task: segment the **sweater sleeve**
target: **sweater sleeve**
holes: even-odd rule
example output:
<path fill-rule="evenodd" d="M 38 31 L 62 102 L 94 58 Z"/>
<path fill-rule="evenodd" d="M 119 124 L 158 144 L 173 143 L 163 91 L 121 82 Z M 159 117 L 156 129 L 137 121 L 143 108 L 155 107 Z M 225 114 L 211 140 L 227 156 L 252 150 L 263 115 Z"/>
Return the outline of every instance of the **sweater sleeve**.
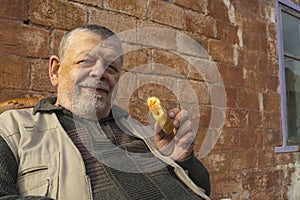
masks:
<path fill-rule="evenodd" d="M 16 182 L 17 182 L 18 165 L 12 152 L 9 147 L 1 136 L 0 137 L 0 200 L 50 200 L 50 198 L 46 197 L 31 196 L 23 197 L 19 195 L 19 193 Z"/>
<path fill-rule="evenodd" d="M 211 189 L 209 173 L 208 172 L 204 165 L 193 155 L 193 154 L 183 161 L 176 162 L 183 168 L 183 169 L 187 171 L 189 176 L 195 184 L 196 184 L 205 190 L 206 195 L 210 196 Z"/>

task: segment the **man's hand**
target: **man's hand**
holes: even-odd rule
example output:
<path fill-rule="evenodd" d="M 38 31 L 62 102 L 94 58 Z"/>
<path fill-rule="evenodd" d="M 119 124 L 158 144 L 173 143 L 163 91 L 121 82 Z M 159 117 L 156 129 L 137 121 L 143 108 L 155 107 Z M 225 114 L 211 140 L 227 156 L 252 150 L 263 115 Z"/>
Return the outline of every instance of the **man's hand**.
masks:
<path fill-rule="evenodd" d="M 173 160 L 178 161 L 183 160 L 191 154 L 193 150 L 193 146 L 195 138 L 195 134 L 192 129 L 192 124 L 188 117 L 189 116 L 188 111 L 184 110 L 180 110 L 179 108 L 175 108 L 169 111 L 169 116 L 173 122 L 174 128 L 173 133 L 164 133 L 156 122 L 154 128 L 156 134 L 154 137 L 156 144 L 158 148 L 163 155 L 171 157 Z"/>

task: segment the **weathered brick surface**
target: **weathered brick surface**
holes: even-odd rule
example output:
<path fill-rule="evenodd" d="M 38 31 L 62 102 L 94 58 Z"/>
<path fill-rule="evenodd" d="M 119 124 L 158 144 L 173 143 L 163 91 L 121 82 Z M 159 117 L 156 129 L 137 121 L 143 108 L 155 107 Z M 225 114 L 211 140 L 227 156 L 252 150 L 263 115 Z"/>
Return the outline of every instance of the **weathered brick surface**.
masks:
<path fill-rule="evenodd" d="M 17 0 L 11 0 L 9 1 L 5 0 L 1 0 L 0 2 L 1 6 L 0 11 L 0 17 L 13 19 L 22 20 L 26 20 L 28 16 L 28 0 L 21 0 L 23 1 Z"/>
<path fill-rule="evenodd" d="M 29 70 L 30 72 L 29 60 L 23 57 L 4 54 L 0 54 L 0 61 L 1 59 L 0 68 L 0 84 L 2 88 L 7 88 L 24 89 L 28 88 L 29 82 Z"/>
<path fill-rule="evenodd" d="M 56 29 L 54 30 L 53 31 L 51 35 L 51 42 L 50 47 L 51 45 L 50 54 L 53 55 L 58 55 L 58 51 L 60 42 L 65 33 L 65 31 L 61 31 L 61 30 Z"/>
<path fill-rule="evenodd" d="M 125 55 L 124 53 L 124 62 L 123 69 L 129 71 L 134 71 L 146 73 L 153 72 L 152 67 L 147 65 L 149 64 L 150 66 L 151 62 L 151 51 L 150 49 L 140 48 L 140 49 L 132 51 L 128 51 Z M 129 46 L 128 49 L 130 48 Z"/>
<path fill-rule="evenodd" d="M 117 11 L 125 13 L 130 15 L 135 16 L 139 18 L 144 18 L 146 14 L 146 12 L 147 0 L 125 0 L 121 1 L 117 0 L 106 0 L 104 4 L 104 7 L 108 9 Z"/>
<path fill-rule="evenodd" d="M 183 0 L 173 0 L 174 3 L 184 7 L 184 8 L 191 9 L 196 11 L 203 12 L 204 14 L 205 10 L 205 6 L 206 0 L 188 0 L 190 1 Z"/>
<path fill-rule="evenodd" d="M 138 24 L 137 37 L 137 43 L 143 45 L 156 48 L 170 50 L 175 50 L 176 48 L 176 31 L 174 30 L 169 27 L 148 21 L 143 21 Z"/>
<path fill-rule="evenodd" d="M 84 8 L 73 3 L 68 1 L 58 0 L 49 1 L 39 0 L 31 0 L 30 3 L 29 20 L 33 23 L 56 28 L 67 29 L 67 30 L 85 24 L 87 19 L 87 13 Z"/>
<path fill-rule="evenodd" d="M 105 26 L 120 34 L 125 50 L 133 49 L 124 55 L 124 69 L 121 77 L 128 77 L 119 86 L 119 99 L 115 100 L 124 108 L 129 110 L 130 115 L 146 125 L 150 124 L 149 112 L 145 102 L 146 98 L 153 95 L 158 96 L 167 108 L 180 107 L 187 109 L 191 114 L 191 119 L 197 130 L 197 136 L 194 148 L 195 155 L 204 163 L 210 173 L 212 187 L 211 200 L 229 198 L 233 200 L 272 199 L 298 199 L 294 196 L 298 192 L 299 166 L 299 152 L 276 154 L 274 148 L 282 145 L 281 111 L 279 82 L 277 25 L 276 18 L 276 1 L 258 0 L 126 0 L 12 0 L 8 1 L 0 0 L 0 61 L 0 101 L 19 97 L 42 96 L 54 96 L 56 89 L 51 86 L 48 76 L 48 59 L 50 55 L 56 54 L 60 40 L 66 31 L 83 24 L 94 23 Z M 217 113 L 217 119 L 212 119 L 214 110 L 220 111 L 225 102 L 226 111 Z M 216 143 L 211 152 L 203 157 L 203 148 L 210 147 Z M 222 116 L 226 116 L 224 127 L 219 128 Z M 216 142 L 213 138 L 219 134 L 218 129 L 222 133 Z M 300 5 L 299 0 L 287 0 Z M 221 92 L 222 87 L 224 83 L 226 95 Z M 212 137 L 204 143 L 203 142 L 207 135 Z"/>
<path fill-rule="evenodd" d="M 73 0 L 71 1 L 83 3 L 84 4 L 91 5 L 99 7 L 103 7 L 103 0 Z"/>
<path fill-rule="evenodd" d="M 188 10 L 185 13 L 185 27 L 187 31 L 210 37 L 214 37 L 215 35 L 214 28 L 215 20 L 204 15 L 200 13 Z"/>
<path fill-rule="evenodd" d="M 212 56 L 213 60 L 228 63 L 234 63 L 233 52 L 233 48 L 232 44 L 229 44 L 223 41 L 217 40 L 209 40 L 208 45 L 209 50 L 208 51 L 211 56 Z"/>
<path fill-rule="evenodd" d="M 219 20 L 217 20 L 216 23 L 216 27 L 217 31 L 216 38 L 220 40 L 225 41 L 231 44 L 238 44 L 239 42 L 237 34 L 238 30 L 238 28 L 237 27 L 230 24 L 231 23 L 226 23 Z"/>
<path fill-rule="evenodd" d="M 110 29 L 116 33 L 118 34 L 119 33 L 123 31 L 128 31 L 136 28 L 136 19 L 133 17 L 125 16 L 118 13 L 114 13 L 109 11 L 104 10 L 92 9 L 89 12 L 89 16 L 88 23 L 93 23 L 104 26 Z M 131 35 L 127 36 L 131 38 Z M 135 41 L 135 38 L 131 40 Z"/>
<path fill-rule="evenodd" d="M 259 110 L 259 94 L 256 92 L 251 90 L 245 89 L 239 89 L 238 91 L 237 102 L 237 106 L 244 109 L 257 110 Z"/>
<path fill-rule="evenodd" d="M 173 26 L 179 28 L 183 28 L 184 24 L 184 9 L 180 7 L 165 1 L 150 0 L 147 13 L 147 17 L 152 20 L 169 26 Z"/>
<path fill-rule="evenodd" d="M 221 63 L 217 65 L 219 66 L 218 68 L 223 80 L 224 85 L 227 86 L 243 86 L 244 84 L 243 73 L 243 69 L 239 67 L 233 67 L 232 65 L 224 64 L 226 63 Z M 232 74 L 235 74 L 235 76 L 233 79 Z"/>
<path fill-rule="evenodd" d="M 57 89 L 53 86 L 51 84 L 48 71 L 49 67 L 49 64 L 48 59 L 46 60 L 32 60 L 31 63 L 31 72 L 30 89 L 37 91 L 42 91 L 55 92 L 56 90 Z"/>
<path fill-rule="evenodd" d="M 49 33 L 47 30 L 40 28 L 27 26 L 22 24 L 18 22 L 13 23 L 8 21 L 0 21 L 0 26 L 3 27 L 0 32 L 0 51 L 3 52 L 17 54 L 26 56 L 41 57 L 48 57 L 48 47 L 47 42 L 48 44 Z"/>
<path fill-rule="evenodd" d="M 188 61 L 178 55 L 177 55 L 174 53 L 169 52 L 161 50 L 154 50 L 156 49 L 152 50 L 152 56 L 153 54 L 152 60 L 155 64 L 153 65 L 153 69 L 155 72 L 156 73 L 163 74 L 167 75 L 168 74 L 170 75 L 174 74 L 174 76 L 184 78 L 185 76 L 186 78 Z M 163 68 L 161 67 L 160 66 L 160 65 L 164 66 Z M 159 70 L 162 68 L 164 70 Z M 170 69 L 168 71 L 168 68 L 172 68 Z M 173 73 L 169 71 L 174 71 Z"/>
<path fill-rule="evenodd" d="M 213 17 L 221 20 L 226 22 L 230 22 L 228 14 L 228 9 L 224 3 L 224 1 L 222 0 L 216 0 L 212 1 L 208 1 L 208 5 L 207 7 L 209 14 Z"/>

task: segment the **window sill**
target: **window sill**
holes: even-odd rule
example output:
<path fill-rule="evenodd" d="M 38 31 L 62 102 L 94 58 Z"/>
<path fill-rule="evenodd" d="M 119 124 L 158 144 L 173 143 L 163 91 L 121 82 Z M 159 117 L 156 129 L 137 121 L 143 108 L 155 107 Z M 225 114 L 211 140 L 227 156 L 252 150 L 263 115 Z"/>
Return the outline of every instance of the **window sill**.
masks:
<path fill-rule="evenodd" d="M 300 146 L 295 145 L 293 146 L 281 146 L 275 147 L 275 153 L 285 153 L 292 152 L 296 152 L 300 151 Z"/>

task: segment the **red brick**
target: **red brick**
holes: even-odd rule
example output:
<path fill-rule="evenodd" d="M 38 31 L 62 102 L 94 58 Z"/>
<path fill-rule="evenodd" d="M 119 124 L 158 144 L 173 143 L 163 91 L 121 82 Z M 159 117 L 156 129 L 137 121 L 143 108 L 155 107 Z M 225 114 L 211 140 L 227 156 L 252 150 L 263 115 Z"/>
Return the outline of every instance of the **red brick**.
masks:
<path fill-rule="evenodd" d="M 262 113 L 261 111 L 251 110 L 250 112 L 249 110 L 248 125 L 249 127 L 254 128 L 260 127 L 262 126 L 262 122 L 263 118 Z"/>
<path fill-rule="evenodd" d="M 207 8 L 210 15 L 214 18 L 216 18 L 226 22 L 230 22 L 228 13 L 228 9 L 224 3 L 223 0 L 215 0 L 213 1 L 208 1 L 208 5 Z"/>
<path fill-rule="evenodd" d="M 272 111 L 273 116 L 272 117 L 272 126 L 271 126 L 273 130 L 280 130 L 281 128 L 282 121 L 281 120 L 281 108 L 280 110 L 276 110 Z"/>
<path fill-rule="evenodd" d="M 202 104 L 206 105 L 209 104 L 210 100 L 209 92 L 207 88 L 207 86 L 204 82 L 194 81 L 190 81 L 189 83 L 191 87 L 192 87 L 194 91 L 193 91 L 197 98 L 198 102 L 198 104 Z M 187 93 L 191 93 L 192 91 L 187 90 L 183 83 L 183 85 L 179 84 L 179 91 Z"/>
<path fill-rule="evenodd" d="M 8 18 L 12 19 L 23 20 L 27 20 L 28 14 L 28 0 L 21 0 L 23 1 L 17 0 L 11 0 L 9 1 L 5 0 L 1 0 L 0 2 L 1 6 L 0 11 L 0 17 Z"/>
<path fill-rule="evenodd" d="M 237 88 L 233 87 L 226 87 L 226 95 L 227 107 L 230 108 L 236 108 L 237 106 Z"/>
<path fill-rule="evenodd" d="M 278 56 L 278 45 L 276 40 L 276 42 L 274 41 L 268 41 L 266 40 L 268 39 L 264 38 L 265 43 L 261 45 L 265 47 L 266 48 L 262 49 L 265 53 L 266 52 L 269 58 L 277 58 Z"/>
<path fill-rule="evenodd" d="M 278 130 L 279 131 L 265 130 L 264 129 L 263 136 L 263 145 L 267 147 L 272 146 L 281 146 L 282 142 L 282 132 Z"/>
<path fill-rule="evenodd" d="M 233 169 L 237 170 L 248 169 L 254 168 L 256 166 L 256 162 L 257 158 L 256 150 L 248 149 L 244 149 L 246 150 L 235 151 L 231 154 L 232 158 L 232 163 L 230 163 Z M 243 139 L 241 134 L 241 136 L 241 142 Z"/>
<path fill-rule="evenodd" d="M 205 10 L 204 6 L 206 2 L 206 0 L 188 0 L 190 1 L 184 0 L 173 0 L 174 3 L 178 5 L 183 6 L 185 8 L 193 10 L 202 12 L 203 14 L 205 11 Z"/>
<path fill-rule="evenodd" d="M 270 93 L 265 93 L 263 96 L 263 106 L 265 111 L 279 111 L 281 106 L 280 105 L 280 94 L 276 93 L 274 93 L 268 92 Z"/>
<path fill-rule="evenodd" d="M 203 143 L 203 141 L 207 133 L 207 128 L 203 127 L 205 128 L 201 127 L 198 127 L 196 134 L 196 138 L 194 143 L 194 147 L 195 155 L 198 155 L 199 158 L 199 152 L 198 152 L 200 149 Z"/>
<path fill-rule="evenodd" d="M 216 38 L 220 40 L 225 41 L 231 44 L 238 44 L 239 42 L 237 35 L 238 29 L 238 27 L 236 26 L 234 26 L 229 23 L 227 23 L 217 20 L 216 23 L 217 33 Z"/>
<path fill-rule="evenodd" d="M 200 81 L 204 81 L 204 79 L 203 74 L 202 74 L 193 66 L 189 63 L 187 68 L 188 74 L 188 78 L 194 80 Z"/>
<path fill-rule="evenodd" d="M 171 77 L 166 78 L 166 76 L 153 75 L 149 74 L 151 75 L 139 75 L 139 83 L 138 81 L 139 86 L 138 95 L 139 99 L 143 99 L 145 100 L 150 96 L 156 96 L 163 101 L 169 101 L 176 102 L 177 100 L 176 96 L 177 90 L 177 83 L 176 85 L 177 80 L 175 78 Z"/>
<path fill-rule="evenodd" d="M 221 74 L 224 84 L 224 85 L 229 86 L 243 86 L 244 84 L 243 73 L 243 69 L 239 67 L 232 67 L 232 65 L 230 65 L 226 64 L 222 63 L 217 64 L 219 65 L 220 74 Z M 233 75 L 234 73 L 234 77 L 233 79 Z"/>
<path fill-rule="evenodd" d="M 237 109 L 229 109 L 231 108 L 227 109 L 225 125 L 225 127 L 232 128 L 242 128 L 247 126 L 248 124 L 248 111 L 241 110 Z"/>
<path fill-rule="evenodd" d="M 241 148 L 241 138 L 244 138 L 240 136 L 240 131 L 238 130 L 233 130 L 225 128 L 222 132 L 219 139 L 214 148 L 214 149 L 223 150 L 237 150 Z"/>
<path fill-rule="evenodd" d="M 269 73 L 267 69 L 267 65 L 268 59 L 266 54 L 262 52 L 261 52 L 257 59 L 258 59 L 258 64 L 257 68 L 258 72 L 266 74 L 270 74 Z"/>
<path fill-rule="evenodd" d="M 33 60 L 31 63 L 31 72 L 30 89 L 37 91 L 41 91 L 54 92 L 56 91 L 56 87 L 52 86 L 51 82 L 50 81 L 49 74 L 48 69 L 49 71 L 48 64 L 48 59 L 44 60 Z"/>
<path fill-rule="evenodd" d="M 199 43 L 199 45 L 201 45 L 206 52 L 205 53 L 206 57 L 208 55 L 207 51 L 208 47 L 208 38 L 206 36 L 197 34 L 198 33 L 192 33 L 185 31 L 184 31 L 181 33 L 188 35 L 186 36 L 191 38 L 195 41 Z M 178 43 L 178 40 L 177 41 Z"/>
<path fill-rule="evenodd" d="M 204 106 L 203 105 L 199 106 L 200 115 L 199 126 L 200 127 L 205 128 L 209 127 L 209 126 L 211 119 L 211 107 L 209 106 Z"/>
<path fill-rule="evenodd" d="M 148 9 L 147 16 L 149 19 L 160 23 L 179 28 L 183 28 L 184 26 L 184 9 L 180 7 L 170 3 L 164 1 L 150 0 L 149 3 Z"/>
<path fill-rule="evenodd" d="M 259 132 L 252 129 L 248 130 L 240 130 L 240 135 L 241 141 L 240 139 L 241 148 L 251 149 L 262 148 L 263 146 L 263 136 L 262 132 Z"/>
<path fill-rule="evenodd" d="M 272 23 L 267 23 L 266 27 L 267 37 L 272 41 L 276 41 L 277 39 L 277 28 L 276 24 Z"/>
<path fill-rule="evenodd" d="M 144 49 L 140 49 L 133 51 L 131 51 L 125 54 L 124 56 L 124 60 L 123 69 L 126 70 L 142 72 L 147 73 L 149 72 L 153 72 L 152 67 L 143 67 L 143 65 L 146 65 L 150 63 L 151 61 L 151 51 L 152 50 L 143 48 Z M 152 69 L 150 70 L 146 70 L 146 72 L 144 70 L 142 71 L 141 69 Z M 130 48 L 129 46 L 128 48 Z"/>
<path fill-rule="evenodd" d="M 65 33 L 65 31 L 61 31 L 61 30 L 56 29 L 54 30 L 53 31 L 51 35 L 51 50 L 50 54 L 57 55 L 58 55 L 58 51 L 60 42 Z"/>
<path fill-rule="evenodd" d="M 117 0 L 107 0 L 104 5 L 105 8 L 120 12 L 135 16 L 139 18 L 144 18 L 146 13 L 147 0 L 125 0 L 121 1 Z"/>
<path fill-rule="evenodd" d="M 232 157 L 232 151 L 222 150 L 212 150 L 204 159 L 204 160 L 206 163 L 206 165 L 210 166 L 210 173 L 217 173 L 215 172 L 222 173 L 228 173 L 233 170 L 232 169 L 229 165 Z"/>
<path fill-rule="evenodd" d="M 89 5 L 91 5 L 99 7 L 103 7 L 103 0 L 74 0 L 74 1 Z"/>
<path fill-rule="evenodd" d="M 253 54 L 254 56 L 253 50 L 249 50 L 245 48 L 240 48 L 238 51 L 238 65 L 244 67 L 242 68 L 252 69 L 250 68 L 255 69 L 258 64 L 258 60 L 256 59 L 251 61 L 251 58 Z"/>
<path fill-rule="evenodd" d="M 179 56 L 173 53 L 168 52 L 166 51 L 153 49 L 152 52 L 153 57 L 152 58 L 153 63 L 154 61 L 153 69 L 155 73 L 169 75 L 173 75 L 179 77 L 186 77 L 187 71 L 187 61 L 182 58 Z M 160 71 L 160 67 L 157 65 L 162 65 L 166 67 L 162 69 L 172 68 L 169 70 L 164 70 Z M 170 70 L 174 71 L 174 73 L 170 73 Z"/>
<path fill-rule="evenodd" d="M 140 122 L 145 125 L 149 125 L 150 121 L 150 115 L 149 110 L 147 106 L 144 101 L 138 100 L 140 101 L 131 101 L 130 100 L 129 109 L 130 116 L 136 119 Z"/>
<path fill-rule="evenodd" d="M 259 2 L 258 0 L 254 0 L 250 2 L 247 0 L 239 0 L 239 3 L 241 7 L 248 11 L 250 11 L 256 14 L 259 9 Z"/>
<path fill-rule="evenodd" d="M 273 119 L 272 113 L 268 111 L 269 112 L 263 112 L 263 116 L 262 120 L 263 126 L 265 129 L 273 127 L 272 126 L 272 117 Z"/>
<path fill-rule="evenodd" d="M 267 65 L 268 73 L 275 76 L 279 77 L 279 72 L 278 59 L 273 58 L 269 58 L 267 61 Z"/>
<path fill-rule="evenodd" d="M 185 29 L 190 32 L 195 33 L 206 36 L 210 37 L 214 37 L 215 34 L 213 29 L 214 23 L 215 23 L 213 19 L 208 17 L 204 15 L 193 11 L 187 10 L 185 13 Z"/>
<path fill-rule="evenodd" d="M 279 78 L 273 77 L 274 76 L 267 74 L 269 73 L 265 74 L 259 74 L 261 73 L 257 74 L 260 76 L 257 78 L 261 80 L 262 87 L 261 85 L 261 91 L 264 92 L 266 91 L 269 92 L 276 94 L 275 93 L 279 94 L 280 93 L 279 90 L 279 80 L 276 80 Z"/>
<path fill-rule="evenodd" d="M 265 90 L 266 86 L 265 82 L 266 78 L 266 76 L 261 74 L 257 74 L 256 72 L 251 70 L 246 70 L 245 68 L 244 73 L 245 87 L 246 87 L 253 90 L 261 92 Z"/>
<path fill-rule="evenodd" d="M 255 50 L 259 50 L 261 47 L 262 36 L 261 38 L 259 35 L 254 32 L 243 31 L 243 45 L 244 45 L 243 47 L 248 49 Z M 258 53 L 257 55 L 259 55 Z"/>
<path fill-rule="evenodd" d="M 253 91 L 253 90 L 244 89 L 240 89 L 238 90 L 238 94 L 237 103 L 239 108 L 254 110 L 259 110 L 259 99 L 258 93 Z"/>
<path fill-rule="evenodd" d="M 85 24 L 87 19 L 87 13 L 84 8 L 73 3 L 60 0 L 45 1 L 43 0 L 30 0 L 30 9 L 29 18 L 32 23 L 47 26 L 54 28 L 67 29 L 67 30 L 72 29 L 78 26 Z"/>
<path fill-rule="evenodd" d="M 165 26 L 155 23 L 147 21 L 142 21 L 138 26 L 139 28 L 137 32 L 138 36 L 137 39 L 137 43 L 141 45 L 144 45 L 157 48 L 171 50 L 175 50 L 176 48 L 176 31 Z"/>
<path fill-rule="evenodd" d="M 260 149 L 256 152 L 258 152 L 257 163 L 257 167 L 261 167 L 259 168 L 266 167 L 270 167 L 278 165 L 282 163 L 280 154 L 276 154 L 274 150 L 274 146 L 272 149 L 269 149 L 269 148 L 265 150 L 264 149 Z"/>
<path fill-rule="evenodd" d="M 199 80 L 203 80 L 207 83 L 219 83 L 223 81 L 220 72 L 219 74 L 219 69 L 217 68 L 216 63 L 207 59 L 202 59 L 190 57 L 189 59 L 188 72 L 188 77 L 191 79 Z"/>
<path fill-rule="evenodd" d="M 241 186 L 242 182 L 242 178 L 240 173 L 231 173 L 221 174 L 217 173 L 219 174 L 212 174 L 211 179 L 212 193 L 210 196 L 211 199 L 223 199 L 230 198 L 234 199 L 229 195 L 236 194 L 241 194 L 242 190 Z"/>
<path fill-rule="evenodd" d="M 232 45 L 222 41 L 216 40 L 209 40 L 208 44 L 209 48 L 209 51 L 208 51 L 211 56 L 213 60 L 228 63 L 234 63 L 233 52 L 233 47 Z"/>
<path fill-rule="evenodd" d="M 242 20 L 243 33 L 254 33 L 260 36 L 260 37 L 265 36 L 266 36 L 267 26 L 267 21 L 263 20 L 259 17 L 258 17 L 251 15 L 247 16 L 247 15 L 243 17 Z"/>
<path fill-rule="evenodd" d="M 16 56 L 4 54 L 0 54 L 1 65 L 0 70 L 1 77 L 0 78 L 0 84 L 2 88 L 7 88 L 24 89 L 28 88 L 29 82 L 29 60 L 19 56 Z"/>
<path fill-rule="evenodd" d="M 90 12 L 89 19 L 88 23 L 96 24 L 104 26 L 110 29 L 116 33 L 117 34 L 119 34 L 124 31 L 133 31 L 133 33 L 135 33 L 136 25 L 136 19 L 133 17 L 126 16 L 116 13 L 110 12 L 105 10 L 92 9 Z M 135 42 L 136 40 L 136 35 L 132 35 L 132 33 L 128 35 L 124 33 L 122 35 L 122 39 L 127 41 L 131 41 Z"/>
<path fill-rule="evenodd" d="M 49 32 L 43 29 L 35 27 L 30 27 L 23 24 L 17 22 L 13 23 L 4 21 L 0 21 L 0 26 L 6 28 L 1 29 L 0 38 L 0 52 L 5 52 L 12 53 L 29 56 L 38 57 L 48 57 L 48 47 L 47 43 L 48 43 Z"/>
<path fill-rule="evenodd" d="M 259 170 L 261 171 L 250 172 L 243 174 L 242 178 L 243 180 L 243 188 L 244 192 L 248 192 L 249 193 L 247 196 L 249 195 L 249 199 L 269 199 L 271 200 L 275 198 L 276 199 L 280 199 L 282 198 L 277 198 L 275 197 L 280 197 L 281 191 L 277 189 L 280 188 L 284 185 L 285 185 L 285 179 L 282 179 L 282 176 L 284 176 L 284 171 L 282 170 L 274 170 L 270 171 L 264 170 L 265 171 Z"/>
<path fill-rule="evenodd" d="M 177 31 L 176 34 L 176 51 L 183 54 L 184 55 L 192 56 L 202 58 L 206 58 L 208 59 L 209 57 L 208 53 L 201 43 L 206 41 L 203 41 L 199 42 L 199 39 L 204 39 L 199 37 L 197 39 L 195 36 L 185 32 L 181 31 Z"/>

